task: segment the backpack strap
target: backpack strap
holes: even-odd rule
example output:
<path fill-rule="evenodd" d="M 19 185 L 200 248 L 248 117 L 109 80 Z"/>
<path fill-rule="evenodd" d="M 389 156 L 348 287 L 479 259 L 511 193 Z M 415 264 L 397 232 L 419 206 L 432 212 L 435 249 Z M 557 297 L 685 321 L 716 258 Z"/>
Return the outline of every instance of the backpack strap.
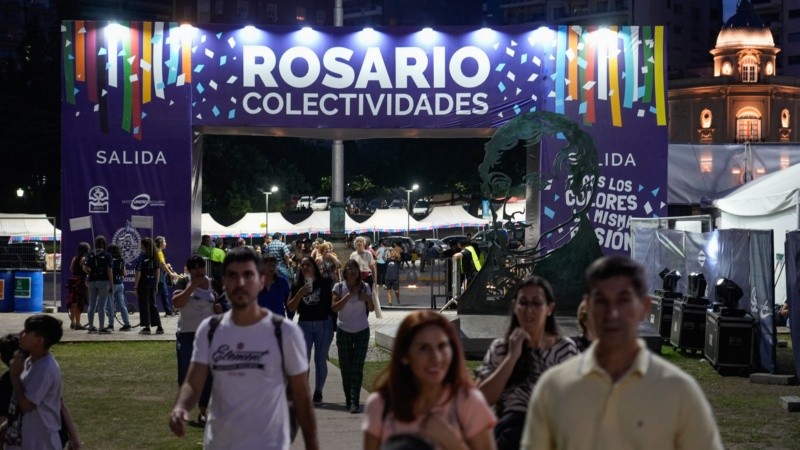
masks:
<path fill-rule="evenodd" d="M 284 350 L 283 349 L 282 331 L 281 327 L 283 320 L 281 316 L 274 314 L 272 320 L 275 327 L 275 334 L 278 344 L 281 357 L 281 361 L 282 371 L 285 377 L 287 376 L 285 366 Z M 209 327 L 207 336 L 209 349 L 215 333 L 222 320 L 223 314 L 213 315 L 209 322 Z"/>
<path fill-rule="evenodd" d="M 273 313 L 272 317 L 272 321 L 275 327 L 274 331 L 278 344 L 281 357 L 281 365 L 283 374 L 285 378 L 289 378 L 286 372 L 283 344 L 282 333 L 282 326 L 283 318 L 278 315 Z"/>
<path fill-rule="evenodd" d="M 216 330 L 221 322 L 223 314 L 218 314 L 220 315 L 215 315 L 210 319 L 209 324 L 208 335 L 207 333 L 209 350 L 210 350 L 211 344 Z"/>

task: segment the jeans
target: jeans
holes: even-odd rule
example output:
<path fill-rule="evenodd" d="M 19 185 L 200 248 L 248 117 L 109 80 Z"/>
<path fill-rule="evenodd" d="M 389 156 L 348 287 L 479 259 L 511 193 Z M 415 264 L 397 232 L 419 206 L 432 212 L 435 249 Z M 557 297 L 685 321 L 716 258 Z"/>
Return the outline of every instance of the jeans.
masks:
<path fill-rule="evenodd" d="M 113 286 L 113 293 L 106 305 L 106 312 L 108 317 L 109 325 L 113 327 L 114 321 L 115 311 L 119 310 L 121 314 L 124 326 L 130 326 L 128 310 L 127 309 L 127 304 L 124 297 L 124 284 L 120 283 Z"/>
<path fill-rule="evenodd" d="M 333 322 L 329 317 L 328 319 L 317 321 L 299 321 L 298 324 L 302 330 L 306 342 L 307 356 L 310 362 L 311 351 L 312 345 L 314 348 L 315 380 L 315 390 L 322 391 L 327 377 L 327 361 L 329 349 L 333 338 Z"/>
<path fill-rule="evenodd" d="M 109 281 L 105 280 L 100 280 L 98 281 L 92 281 L 88 282 L 88 296 L 89 300 L 88 313 L 88 323 L 90 328 L 94 326 L 94 315 L 96 311 L 98 313 L 100 329 L 104 327 L 105 321 L 104 312 L 107 301 L 110 295 L 111 286 Z"/>
<path fill-rule="evenodd" d="M 177 358 L 178 380 L 179 390 L 185 380 L 191 360 L 195 335 L 195 332 L 180 332 L 176 334 L 176 350 Z M 204 409 L 208 407 L 211 393 L 212 383 L 211 371 L 209 369 L 209 373 L 199 399 L 198 406 Z"/>
<path fill-rule="evenodd" d="M 169 292 L 166 281 L 166 276 L 162 276 L 158 283 L 157 290 L 157 294 L 161 302 L 162 307 L 165 313 L 173 313 L 173 308 L 172 301 Z"/>

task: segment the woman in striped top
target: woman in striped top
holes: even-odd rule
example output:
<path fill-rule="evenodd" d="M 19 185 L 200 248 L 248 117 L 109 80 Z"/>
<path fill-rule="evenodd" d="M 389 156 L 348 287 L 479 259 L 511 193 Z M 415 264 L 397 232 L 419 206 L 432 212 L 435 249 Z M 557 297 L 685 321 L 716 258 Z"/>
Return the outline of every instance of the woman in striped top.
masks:
<path fill-rule="evenodd" d="M 560 336 L 554 316 L 555 300 L 552 287 L 544 278 L 532 276 L 523 280 L 518 287 L 512 306 L 510 325 L 505 337 L 492 343 L 476 373 L 479 387 L 489 404 L 494 406 L 498 421 L 494 433 L 498 450 L 509 449 L 518 449 L 529 400 L 535 384 L 545 370 L 562 362 L 578 353 L 575 343 L 568 338 Z"/>

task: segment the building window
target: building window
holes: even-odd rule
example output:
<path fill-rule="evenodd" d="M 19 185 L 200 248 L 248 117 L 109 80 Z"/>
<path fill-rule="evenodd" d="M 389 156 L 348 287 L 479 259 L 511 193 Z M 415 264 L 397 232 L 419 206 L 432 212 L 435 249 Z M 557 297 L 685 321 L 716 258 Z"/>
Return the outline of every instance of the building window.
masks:
<path fill-rule="evenodd" d="M 800 42 L 800 32 L 793 32 L 788 34 L 788 42 Z"/>
<path fill-rule="evenodd" d="M 749 55 L 742 58 L 741 65 L 741 81 L 748 83 L 754 83 L 758 81 L 758 63 L 755 57 L 751 55 Z"/>
<path fill-rule="evenodd" d="M 683 12 L 683 5 L 675 3 L 673 10 L 675 14 L 682 14 Z"/>
<path fill-rule="evenodd" d="M 800 64 L 800 55 L 789 55 L 788 58 L 788 64 L 791 65 L 796 65 Z"/>
<path fill-rule="evenodd" d="M 597 11 L 600 12 L 604 12 L 608 11 L 608 2 L 606 1 L 601 1 L 597 3 Z"/>
<path fill-rule="evenodd" d="M 712 124 L 713 116 L 712 112 L 708 109 L 706 107 L 701 113 L 700 118 L 700 122 L 701 128 L 710 128 Z"/>
<path fill-rule="evenodd" d="M 795 19 L 800 18 L 800 9 L 792 9 L 788 11 L 788 18 L 791 19 Z"/>
<path fill-rule="evenodd" d="M 682 28 L 683 27 L 675 25 L 677 26 L 673 26 L 673 34 L 678 35 L 682 34 Z"/>
<path fill-rule="evenodd" d="M 738 141 L 760 141 L 761 137 L 761 117 L 758 111 L 754 108 L 747 107 L 749 108 L 743 108 L 737 115 L 736 123 L 737 137 Z"/>
<path fill-rule="evenodd" d="M 326 16 L 326 11 L 321 9 L 318 9 L 316 15 L 316 24 L 319 25 L 323 25 L 325 24 Z"/>
<path fill-rule="evenodd" d="M 215 15 L 222 15 L 224 10 L 224 4 L 223 0 L 216 0 L 215 3 L 215 7 L 214 11 Z"/>
<path fill-rule="evenodd" d="M 278 21 L 277 4 L 273 3 L 268 3 L 266 6 L 266 16 L 269 20 L 274 21 Z"/>
<path fill-rule="evenodd" d="M 306 8 L 304 7 L 296 7 L 296 20 L 299 22 L 304 22 L 306 19 Z"/>

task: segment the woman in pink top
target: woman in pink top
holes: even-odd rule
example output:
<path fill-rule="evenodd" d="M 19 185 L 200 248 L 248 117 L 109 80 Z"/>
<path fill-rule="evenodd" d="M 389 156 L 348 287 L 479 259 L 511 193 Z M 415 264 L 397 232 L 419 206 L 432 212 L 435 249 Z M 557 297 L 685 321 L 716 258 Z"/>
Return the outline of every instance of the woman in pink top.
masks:
<path fill-rule="evenodd" d="M 455 328 L 443 315 L 423 309 L 409 314 L 400 325 L 394 343 L 390 364 L 376 383 L 376 389 L 367 399 L 365 419 L 362 424 L 365 450 L 376 450 L 386 443 L 398 439 L 409 439 L 409 435 L 425 440 L 435 448 L 443 450 L 470 449 L 474 450 L 495 449 L 492 430 L 496 422 L 494 415 L 479 390 L 474 387 L 466 370 L 462 347 Z"/>

